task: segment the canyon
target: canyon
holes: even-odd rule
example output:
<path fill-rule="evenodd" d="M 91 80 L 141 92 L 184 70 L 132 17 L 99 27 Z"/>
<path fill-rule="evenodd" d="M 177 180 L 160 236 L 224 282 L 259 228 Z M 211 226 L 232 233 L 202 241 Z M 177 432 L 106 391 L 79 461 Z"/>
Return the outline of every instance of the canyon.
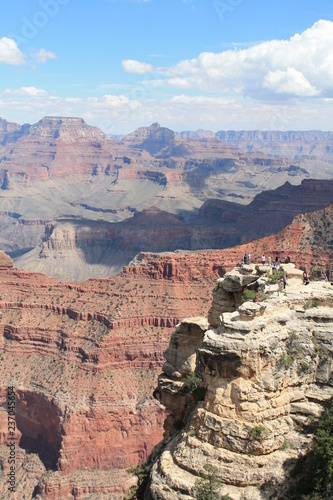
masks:
<path fill-rule="evenodd" d="M 333 236 L 333 190 L 330 134 L 311 133 L 265 134 L 204 134 L 186 138 L 156 123 L 115 141 L 79 118 L 45 117 L 34 125 L 16 125 L 0 119 L 0 245 L 10 256 L 0 250 L 0 340 L 1 345 L 0 430 L 0 497 L 7 498 L 8 438 L 7 387 L 15 388 L 17 498 L 57 499 L 62 498 L 121 498 L 136 480 L 126 472 L 129 466 L 145 463 L 155 447 L 172 428 L 176 411 L 178 420 L 187 419 L 186 398 L 181 392 L 184 376 L 195 371 L 199 358 L 194 354 L 208 332 L 221 329 L 220 315 L 233 314 L 239 305 L 239 290 L 221 304 L 222 277 L 241 264 L 244 253 L 250 253 L 253 264 L 260 264 L 262 254 L 283 262 L 288 253 L 295 266 L 308 269 L 312 278 L 332 278 Z M 175 330 L 187 339 L 180 367 L 174 370 Z M 165 486 L 158 461 L 151 474 L 151 493 L 158 496 Z M 207 433 L 200 421 L 215 418 L 201 415 L 190 431 L 192 439 Z M 236 499 L 242 485 L 230 483 L 222 473 L 221 478 Z M 195 481 L 192 477 L 180 487 L 192 494 Z M 300 439 L 285 428 L 290 419 L 283 423 L 287 441 Z M 160 371 L 177 379 L 161 385 Z M 167 388 L 178 387 L 180 400 L 173 400 Z M 251 355 L 245 368 L 250 375 L 255 369 Z M 290 306 L 274 302 L 276 309 Z M 272 471 L 264 465 L 265 478 Z M 152 394 L 166 403 L 163 408 Z M 248 279 L 256 276 L 253 266 Z M 208 407 L 221 404 L 213 399 Z M 290 312 L 292 322 L 300 318 Z M 295 309 L 302 308 L 295 297 Z M 191 345 L 191 331 L 197 344 Z M 164 351 L 169 364 L 165 369 Z M 172 470 L 168 484 L 174 481 Z M 284 377 L 288 386 L 289 372 Z"/>
<path fill-rule="evenodd" d="M 221 200 L 206 200 L 196 214 L 185 220 L 154 207 L 145 210 L 122 222 L 85 221 L 64 219 L 46 225 L 43 242 L 34 249 L 15 259 L 15 266 L 39 272 L 61 279 L 80 281 L 92 276 L 106 277 L 117 273 L 139 253 L 143 251 L 157 252 L 183 250 L 215 249 L 229 247 L 253 240 L 279 231 L 291 222 L 295 216 L 303 212 L 314 211 L 324 207 L 333 201 L 333 181 L 326 181 L 305 179 L 299 187 L 288 183 L 276 189 L 259 193 L 250 204 L 246 206 Z"/>
<path fill-rule="evenodd" d="M 328 132 L 264 132 L 256 131 L 204 133 L 177 133 L 156 123 L 139 129 L 119 140 L 110 139 L 100 130 L 85 123 L 83 119 L 72 117 L 46 117 L 33 125 L 19 125 L 0 120 L 0 248 L 10 254 L 17 266 L 50 274 L 61 279 L 79 280 L 116 274 L 140 251 L 163 251 L 181 249 L 223 248 L 276 232 L 291 221 L 296 214 L 321 208 L 333 200 L 328 195 L 333 174 L 332 157 L 332 134 Z M 170 234 L 157 243 L 155 229 L 148 231 L 152 218 L 164 227 L 171 224 Z M 283 202 L 283 192 L 298 199 L 299 208 L 293 207 L 287 217 L 290 201 L 278 207 L 276 196 Z M 311 182 L 328 181 L 319 188 L 324 197 L 312 196 L 314 192 Z M 146 226 L 146 244 L 135 229 Z M 255 229 L 250 233 L 246 213 L 251 213 Z M 255 213 L 261 203 L 261 213 L 255 222 Z M 292 193 L 298 184 L 301 197 Z M 273 204 L 266 211 L 269 195 Z M 91 245 L 96 235 L 96 246 Z"/>
<path fill-rule="evenodd" d="M 190 290 L 173 280 L 166 281 L 140 276 L 117 275 L 114 279 L 92 280 L 78 284 L 60 282 L 42 275 L 15 269 L 10 258 L 1 253 L 0 272 L 2 286 L 0 303 L 1 359 L 0 461 L 3 472 L 0 489 L 0 498 L 7 498 L 8 448 L 8 418 L 6 404 L 6 387 L 14 387 L 16 400 L 16 481 L 18 498 L 83 498 L 88 492 L 102 498 L 121 498 L 134 481 L 125 471 L 131 465 L 145 461 L 153 446 L 161 440 L 164 417 L 164 412 L 151 397 L 171 331 L 186 311 L 207 311 L 209 288 L 202 279 L 192 284 Z M 210 276 L 218 276 L 217 271 L 210 270 Z"/>
<path fill-rule="evenodd" d="M 252 261 L 260 263 L 262 253 L 273 256 L 278 255 L 281 261 L 288 252 L 299 267 L 307 260 L 308 269 L 322 267 L 323 272 L 330 272 L 333 254 L 333 204 L 320 211 L 297 216 L 292 223 L 279 233 L 232 249 L 190 252 L 141 253 L 116 276 L 77 283 L 64 282 L 41 274 L 15 268 L 11 259 L 3 253 L 0 254 L 0 276 L 2 287 L 0 297 L 1 360 L 0 461 L 3 472 L 0 488 L 1 497 L 6 498 L 7 491 L 6 474 L 8 470 L 8 418 L 6 404 L 6 388 L 14 386 L 16 395 L 17 497 L 48 499 L 83 498 L 89 494 L 102 499 L 119 498 L 134 484 L 134 479 L 125 472 L 129 466 L 145 462 L 152 449 L 163 439 L 163 424 L 170 428 L 172 420 L 152 396 L 165 361 L 164 355 L 174 331 L 187 317 L 203 317 L 196 335 L 197 342 L 201 339 L 209 321 L 214 325 L 221 313 L 218 294 L 222 291 L 220 278 L 241 262 L 244 253 L 251 252 Z M 210 313 L 212 294 L 217 310 Z M 188 366 L 193 368 L 193 354 Z M 188 349 L 195 350 L 189 341 Z"/>

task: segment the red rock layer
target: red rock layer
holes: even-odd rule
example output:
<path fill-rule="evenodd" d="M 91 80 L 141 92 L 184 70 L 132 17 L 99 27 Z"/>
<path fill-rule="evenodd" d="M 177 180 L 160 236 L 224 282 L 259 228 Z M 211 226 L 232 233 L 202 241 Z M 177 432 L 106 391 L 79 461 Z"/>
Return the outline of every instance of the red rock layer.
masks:
<path fill-rule="evenodd" d="M 163 355 L 175 326 L 183 316 L 207 313 L 212 282 L 204 280 L 183 283 L 176 280 L 157 280 L 146 275 L 130 276 L 120 275 L 111 279 L 91 280 L 79 284 L 60 282 L 42 275 L 14 269 L 11 259 L 0 252 L 0 347 L 2 354 L 0 361 L 1 384 L 0 441 L 0 456 L 4 469 L 8 469 L 6 443 L 9 437 L 7 430 L 6 387 L 15 386 L 18 463 L 17 480 L 31 495 L 35 488 L 46 498 L 66 498 L 69 492 L 94 493 L 119 497 L 131 482 L 122 475 L 110 475 L 110 471 L 128 468 L 132 464 L 144 462 L 154 445 L 161 441 L 165 413 L 151 396 L 164 360 Z M 24 466 L 31 454 L 39 460 L 33 473 Z M 95 479 L 103 471 L 108 471 L 103 481 L 99 482 Z M 42 476 L 45 470 L 51 468 L 58 471 Z M 0 497 L 5 488 L 3 482 L 0 486 Z"/>

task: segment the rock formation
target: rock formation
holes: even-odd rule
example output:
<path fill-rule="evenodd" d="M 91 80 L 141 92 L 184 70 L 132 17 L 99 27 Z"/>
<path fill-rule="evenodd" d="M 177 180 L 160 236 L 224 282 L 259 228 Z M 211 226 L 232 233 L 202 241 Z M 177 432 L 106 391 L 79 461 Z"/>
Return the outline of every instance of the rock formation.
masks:
<path fill-rule="evenodd" d="M 14 386 L 16 399 L 16 468 L 17 498 L 32 498 L 34 494 L 39 499 L 81 498 L 89 494 L 101 499 L 122 498 L 124 493 L 133 483 L 133 478 L 125 472 L 128 467 L 145 461 L 153 446 L 161 440 L 165 413 L 151 396 L 163 363 L 163 353 L 168 344 L 171 331 L 185 314 L 208 314 L 210 285 L 219 275 L 217 270 L 203 268 L 203 272 L 196 270 L 192 280 L 190 270 L 182 281 L 175 276 L 158 279 L 147 273 L 126 272 L 111 279 L 96 279 L 81 283 L 64 283 L 42 275 L 16 269 L 8 256 L 0 251 L 0 380 L 0 466 L 4 472 L 0 482 L 0 497 L 7 499 L 8 447 L 8 418 L 6 402 L 7 386 Z"/>
<path fill-rule="evenodd" d="M 188 220 L 183 220 L 176 216 L 153 207 L 136 214 L 132 218 L 117 223 L 63 219 L 46 225 L 44 240 L 37 248 L 15 258 L 15 265 L 26 269 L 41 272 L 61 279 L 82 280 L 92 277 L 104 277 L 116 274 L 140 252 L 146 251 L 155 252 L 174 251 L 180 249 L 192 250 L 229 247 L 246 241 L 250 241 L 279 230 L 292 221 L 293 217 L 303 211 L 310 211 L 324 207 L 333 200 L 333 181 L 304 180 L 300 186 L 294 186 L 288 183 L 278 189 L 260 194 L 247 206 L 219 200 L 209 200 L 203 204 L 197 215 Z M 328 207 L 325 213 L 326 226 L 321 231 L 321 238 L 317 229 L 316 242 L 310 247 L 304 235 L 304 249 L 299 248 L 298 258 L 302 258 L 301 265 L 312 260 L 308 252 L 323 249 L 325 255 L 329 250 L 332 230 L 329 225 L 331 217 L 332 207 Z M 275 239 L 274 246 L 269 244 L 264 252 L 277 252 L 281 246 L 278 235 Z M 300 235 L 295 239 L 287 236 L 282 238 L 284 243 L 288 240 L 288 245 L 292 246 L 294 241 L 299 241 Z M 257 243 L 250 243 L 247 245 L 257 252 Z M 229 266 L 234 260 L 231 253 L 227 260 Z M 286 249 L 288 254 L 293 249 Z M 324 251 L 324 240 L 327 244 Z"/>
<path fill-rule="evenodd" d="M 288 276 L 286 291 L 271 283 L 268 266 L 247 265 L 233 270 L 217 281 L 207 325 L 204 318 L 188 318 L 178 326 L 172 337 L 156 393 L 169 413 L 166 428 L 168 432 L 174 423 L 174 434 L 165 439 L 164 448 L 152 467 L 149 486 L 145 498 L 162 499 L 193 499 L 206 463 L 215 467 L 221 484 L 220 492 L 234 500 L 263 500 L 280 497 L 295 461 L 312 445 L 314 423 L 322 413 L 324 402 L 333 397 L 332 373 L 333 345 L 332 337 L 333 307 L 333 286 L 328 282 L 312 282 L 308 285 L 302 284 L 302 273 L 290 263 L 281 267 Z M 188 389 L 188 374 L 195 374 L 200 383 L 202 397 L 197 398 Z M 245 289 L 258 290 L 259 302 L 240 302 Z M 180 417 L 183 421 L 183 429 L 175 431 L 179 426 Z"/>
<path fill-rule="evenodd" d="M 286 192 L 291 192 L 285 182 L 299 183 L 304 179 L 331 179 L 333 170 L 329 152 L 329 137 L 326 138 L 327 154 L 324 159 L 316 156 L 321 134 L 311 133 L 293 137 L 288 132 L 289 142 L 298 140 L 297 147 L 301 147 L 302 139 L 314 154 L 296 157 L 286 148 L 286 155 L 267 155 L 250 147 L 240 149 L 233 145 L 206 134 L 200 134 L 196 137 L 181 138 L 174 132 L 157 124 L 141 128 L 119 141 L 110 140 L 101 130 L 89 126 L 80 118 L 45 117 L 36 124 L 19 126 L 0 120 L 0 248 L 12 254 L 13 258 L 41 244 L 45 226 L 65 219 L 73 222 L 86 221 L 88 225 L 98 221 L 114 223 L 120 222 L 155 206 L 161 211 L 168 212 L 195 225 L 197 216 L 206 219 L 220 209 L 219 218 L 226 209 L 225 222 L 243 218 L 242 206 L 226 208 L 226 203 L 219 206 L 218 201 L 228 202 L 238 201 L 245 206 L 264 190 L 273 190 L 283 184 Z M 206 248 L 218 246 L 227 239 L 231 245 L 238 243 L 237 236 L 233 240 L 232 227 L 216 236 L 213 229 L 210 234 L 196 235 L 190 248 L 202 248 L 206 239 Z M 269 206 L 268 213 L 273 232 L 279 230 L 278 222 L 291 223 Z M 262 211 L 255 230 L 262 228 L 261 235 L 266 234 L 267 222 Z M 284 145 L 285 137 L 276 133 L 275 143 Z M 301 212 L 307 211 L 305 190 Z M 213 216 L 215 227 L 220 224 Z"/>
<path fill-rule="evenodd" d="M 218 131 L 215 135 L 216 138 L 226 143 L 248 151 L 262 151 L 270 156 L 277 157 L 279 156 L 293 158 L 297 161 L 301 158 L 306 159 L 316 158 L 317 160 L 331 161 L 332 157 L 333 135 L 331 131 L 277 131 L 279 130 L 265 131 L 256 130 L 254 131 Z"/>

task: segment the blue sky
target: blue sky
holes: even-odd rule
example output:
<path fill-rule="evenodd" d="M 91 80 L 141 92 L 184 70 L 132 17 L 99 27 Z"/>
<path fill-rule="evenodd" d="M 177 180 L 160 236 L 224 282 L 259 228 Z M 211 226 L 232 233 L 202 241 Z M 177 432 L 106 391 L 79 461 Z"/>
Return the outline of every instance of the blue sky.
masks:
<path fill-rule="evenodd" d="M 10 121 L 34 123 L 46 115 L 81 116 L 90 124 L 98 126 L 108 133 L 122 134 L 156 121 L 175 130 L 198 129 L 333 129 L 333 2 L 329 0 L 282 0 L 276 1 L 250 0 L 65 0 L 1 0 L 0 33 L 0 116 Z"/>

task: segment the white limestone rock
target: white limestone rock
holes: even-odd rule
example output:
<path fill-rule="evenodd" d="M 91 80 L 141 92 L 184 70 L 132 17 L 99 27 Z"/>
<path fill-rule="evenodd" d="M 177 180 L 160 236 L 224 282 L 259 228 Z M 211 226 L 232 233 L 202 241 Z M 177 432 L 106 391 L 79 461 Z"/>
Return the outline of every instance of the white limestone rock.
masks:
<path fill-rule="evenodd" d="M 196 361 L 201 370 L 203 382 L 207 389 L 204 401 L 199 402 L 187 419 L 184 431 L 173 438 L 155 465 L 152 473 L 150 491 L 153 499 L 195 498 L 195 483 L 205 464 L 209 463 L 217 468 L 217 474 L 223 485 L 221 493 L 229 495 L 232 500 L 249 499 L 268 500 L 288 478 L 294 459 L 306 452 L 313 439 L 309 422 L 320 417 L 325 402 L 333 396 L 333 338 L 332 331 L 333 309 L 333 287 L 326 283 L 314 282 L 307 286 L 302 285 L 298 275 L 292 271 L 292 279 L 288 270 L 288 285 L 285 292 L 267 293 L 263 302 L 255 303 L 237 303 L 242 274 L 238 272 L 228 274 L 226 287 L 234 291 L 226 292 L 223 279 L 218 289 L 235 297 L 235 310 L 221 311 L 217 327 L 207 330 L 197 350 Z M 314 301 L 318 301 L 319 307 L 313 307 Z M 265 490 L 257 489 L 266 484 Z M 306 433 L 301 428 L 304 424 Z"/>

